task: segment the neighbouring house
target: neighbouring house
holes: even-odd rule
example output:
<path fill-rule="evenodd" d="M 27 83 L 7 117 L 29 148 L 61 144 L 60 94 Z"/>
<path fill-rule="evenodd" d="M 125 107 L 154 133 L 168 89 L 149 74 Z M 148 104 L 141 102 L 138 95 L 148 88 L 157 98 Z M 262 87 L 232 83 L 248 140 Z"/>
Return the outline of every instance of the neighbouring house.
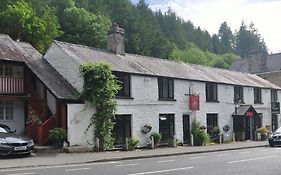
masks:
<path fill-rule="evenodd" d="M 233 63 L 231 68 L 232 70 L 241 72 L 250 73 L 256 74 L 266 80 L 279 86 L 280 88 L 281 84 L 281 53 L 271 54 L 267 55 L 263 53 L 254 53 L 245 58 L 236 61 Z M 276 111 L 274 110 L 275 106 L 279 106 L 279 102 L 278 102 L 276 97 L 276 92 L 272 92 L 271 94 L 272 98 L 271 97 L 272 107 L 272 130 L 274 131 L 279 128 L 278 127 L 278 123 L 280 119 L 278 118 L 280 114 L 279 110 Z"/>
<path fill-rule="evenodd" d="M 78 92 L 83 91 L 83 78 L 79 72 L 80 65 L 84 63 L 93 63 L 102 62 L 110 64 L 118 80 L 122 82 L 122 88 L 116 97 L 118 104 L 115 126 L 113 130 L 113 134 L 115 138 L 115 145 L 119 146 L 125 143 L 126 138 L 134 136 L 140 139 L 140 145 L 145 147 L 149 138 L 149 134 L 143 133 L 142 130 L 145 125 L 152 126 L 152 131 L 156 131 L 162 134 L 162 143 L 167 143 L 169 139 L 176 137 L 180 142 L 189 143 L 190 139 L 191 122 L 194 118 L 206 126 L 208 133 L 210 128 L 219 127 L 226 139 L 231 139 L 233 133 L 236 133 L 236 139 L 247 140 L 256 140 L 256 129 L 263 126 L 272 125 L 271 117 L 272 113 L 272 98 L 279 103 L 281 99 L 281 88 L 253 74 L 232 71 L 177 62 L 169 60 L 148 57 L 144 56 L 125 53 L 124 42 L 124 30 L 115 25 L 108 37 L 108 48 L 106 50 L 58 41 L 54 41 L 50 48 L 47 51 L 43 58 L 58 74 Z M 90 118 L 95 112 L 95 108 L 87 106 L 87 102 L 80 103 L 65 100 L 65 105 L 68 134 L 68 139 L 70 146 L 79 145 L 89 145 L 93 144 L 93 133 L 87 130 Z M 277 115 L 276 125 L 280 126 L 280 120 Z"/>
<path fill-rule="evenodd" d="M 29 44 L 27 43 L 13 41 L 8 35 L 0 35 L 0 123 L 6 124 L 11 127 L 17 130 L 20 134 L 25 133 L 34 139 L 39 144 L 45 144 L 48 140 L 48 134 L 49 130 L 55 127 L 60 127 L 67 128 L 66 123 L 66 109 L 65 102 L 71 102 L 77 91 L 73 88 L 43 59 L 41 54 Z"/>

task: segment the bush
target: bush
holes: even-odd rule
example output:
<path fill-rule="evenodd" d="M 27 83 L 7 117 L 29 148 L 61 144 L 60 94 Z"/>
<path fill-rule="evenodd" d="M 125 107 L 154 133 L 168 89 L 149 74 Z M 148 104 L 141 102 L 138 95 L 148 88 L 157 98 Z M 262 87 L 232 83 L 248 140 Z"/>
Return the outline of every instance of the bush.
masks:
<path fill-rule="evenodd" d="M 162 137 L 160 133 L 156 132 L 152 132 L 151 134 L 151 138 L 152 136 L 154 140 L 154 144 L 157 145 L 160 143 Z"/>
<path fill-rule="evenodd" d="M 131 150 L 135 149 L 135 148 L 139 142 L 139 140 L 137 138 L 133 137 L 128 139 L 128 144 L 129 150 Z"/>
<path fill-rule="evenodd" d="M 49 138 L 52 140 L 66 140 L 67 138 L 67 131 L 65 129 L 61 128 L 55 128 L 49 131 Z"/>
<path fill-rule="evenodd" d="M 201 145 L 205 144 L 209 142 L 209 136 L 205 131 L 205 130 L 201 128 L 205 128 L 200 124 L 201 123 L 195 120 L 194 119 L 192 123 L 192 127 L 191 131 L 193 135 L 194 143 L 194 145 L 199 146 L 203 146 Z"/>

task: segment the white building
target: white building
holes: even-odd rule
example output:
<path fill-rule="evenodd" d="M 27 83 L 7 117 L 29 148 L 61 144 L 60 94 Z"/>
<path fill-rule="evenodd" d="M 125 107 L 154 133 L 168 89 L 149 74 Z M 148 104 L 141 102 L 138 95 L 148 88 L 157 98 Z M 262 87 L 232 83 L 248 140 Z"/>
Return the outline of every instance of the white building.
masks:
<path fill-rule="evenodd" d="M 175 62 L 168 60 L 152 58 L 138 55 L 128 54 L 124 52 L 123 30 L 116 26 L 109 37 L 108 51 L 79 45 L 55 41 L 45 54 L 44 59 L 73 87 L 80 93 L 83 87 L 83 78 L 79 72 L 79 68 L 82 63 L 89 63 L 104 62 L 110 64 L 115 74 L 119 80 L 123 82 L 122 88 L 117 97 L 118 105 L 116 124 L 114 130 L 114 134 L 116 138 L 116 145 L 123 144 L 126 137 L 136 137 L 140 139 L 141 146 L 145 146 L 149 135 L 141 132 L 144 125 L 148 124 L 152 126 L 152 131 L 162 132 L 163 142 L 167 142 L 167 140 L 175 135 L 180 142 L 189 142 L 191 120 L 196 119 L 209 128 L 217 125 L 223 133 L 224 126 L 229 126 L 230 128 L 226 135 L 226 139 L 231 139 L 234 129 L 238 137 L 244 134 L 245 139 L 255 139 L 255 130 L 259 127 L 273 124 L 280 127 L 280 117 L 272 123 L 271 114 L 272 116 L 271 102 L 279 102 L 281 97 L 281 88 L 253 74 L 241 73 L 227 70 Z M 73 103 L 67 103 L 67 117 L 68 139 L 71 146 L 76 145 L 88 145 L 92 143 L 93 133 L 85 131 L 89 124 L 89 120 L 96 109 L 87 107 L 84 103 Z M 191 96 L 199 96 L 199 110 L 193 111 L 190 110 L 190 100 Z M 236 103 L 234 103 L 234 96 L 238 97 Z"/>

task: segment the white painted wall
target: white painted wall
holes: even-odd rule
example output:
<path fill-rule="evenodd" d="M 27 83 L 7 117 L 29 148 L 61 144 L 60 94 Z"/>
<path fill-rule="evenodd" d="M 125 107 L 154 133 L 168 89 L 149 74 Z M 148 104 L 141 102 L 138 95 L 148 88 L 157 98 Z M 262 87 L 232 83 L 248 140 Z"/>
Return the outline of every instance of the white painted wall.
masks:
<path fill-rule="evenodd" d="M 67 104 L 67 109 L 68 119 L 67 117 L 68 140 L 70 144 L 70 146 L 80 145 L 89 146 L 93 143 L 93 128 L 87 132 L 87 128 L 89 125 L 90 121 L 90 117 L 95 113 L 95 109 L 93 108 L 94 107 L 90 108 L 85 107 L 85 105 L 81 104 Z"/>
<path fill-rule="evenodd" d="M 196 119 L 200 121 L 202 125 L 206 126 L 206 115 L 209 113 L 214 113 L 218 114 L 218 124 L 221 130 L 225 125 L 229 125 L 231 127 L 227 137 L 225 139 L 232 139 L 233 123 L 232 115 L 234 112 L 235 106 L 233 102 L 234 90 L 234 86 L 221 84 L 218 85 L 218 102 L 206 102 L 205 89 L 205 82 L 193 82 L 185 80 L 174 80 L 174 94 L 176 101 L 158 101 L 158 87 L 157 78 L 132 75 L 131 80 L 131 92 L 133 99 L 118 99 L 118 105 L 117 114 L 130 114 L 132 117 L 132 136 L 139 138 L 141 146 L 145 146 L 149 136 L 141 132 L 142 125 L 149 124 L 153 126 L 152 131 L 159 131 L 159 114 L 175 114 L 175 132 L 176 136 L 179 141 L 183 141 L 183 129 L 182 118 L 183 114 L 190 114 L 192 119 Z M 69 140 L 72 145 L 87 145 L 87 140 L 91 140 L 89 133 L 84 133 L 88 125 L 90 116 L 94 113 L 94 109 L 85 109 L 85 105 L 69 104 L 68 107 L 68 114 Z M 263 114 L 263 126 L 267 125 L 271 123 L 270 100 L 270 89 L 262 89 L 262 96 L 263 104 L 255 104 L 253 105 L 257 112 Z M 190 93 L 188 92 L 190 87 L 191 93 L 200 94 L 200 110 L 196 112 L 189 111 L 189 98 L 186 94 Z M 248 87 L 244 87 L 244 98 L 245 104 L 253 104 L 254 100 L 253 95 L 253 88 Z"/>

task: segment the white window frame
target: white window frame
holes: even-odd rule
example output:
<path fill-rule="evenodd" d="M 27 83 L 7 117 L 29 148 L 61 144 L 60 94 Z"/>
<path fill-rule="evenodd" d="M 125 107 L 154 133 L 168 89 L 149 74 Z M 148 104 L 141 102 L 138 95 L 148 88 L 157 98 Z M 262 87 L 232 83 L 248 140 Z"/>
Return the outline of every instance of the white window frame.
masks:
<path fill-rule="evenodd" d="M 14 105 L 12 101 L 0 101 L 0 121 L 13 121 L 14 119 Z"/>

